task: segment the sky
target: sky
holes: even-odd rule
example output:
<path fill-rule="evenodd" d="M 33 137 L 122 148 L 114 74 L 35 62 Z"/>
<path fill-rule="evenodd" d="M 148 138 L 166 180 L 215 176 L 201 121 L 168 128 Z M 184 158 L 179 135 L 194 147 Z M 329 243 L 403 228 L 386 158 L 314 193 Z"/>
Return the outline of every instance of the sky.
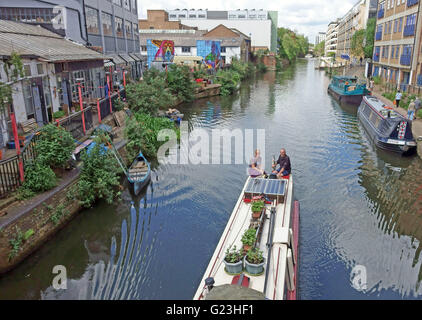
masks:
<path fill-rule="evenodd" d="M 146 18 L 147 9 L 199 9 L 220 10 L 253 9 L 260 9 L 278 11 L 278 27 L 287 27 L 307 36 L 310 42 L 314 44 L 316 35 L 320 32 L 326 32 L 328 23 L 336 19 L 342 17 L 358 0 L 261 0 L 258 5 L 256 0 L 240 0 L 236 1 L 222 0 L 213 0 L 211 3 L 207 1 L 187 0 L 138 0 L 138 13 L 140 18 Z"/>

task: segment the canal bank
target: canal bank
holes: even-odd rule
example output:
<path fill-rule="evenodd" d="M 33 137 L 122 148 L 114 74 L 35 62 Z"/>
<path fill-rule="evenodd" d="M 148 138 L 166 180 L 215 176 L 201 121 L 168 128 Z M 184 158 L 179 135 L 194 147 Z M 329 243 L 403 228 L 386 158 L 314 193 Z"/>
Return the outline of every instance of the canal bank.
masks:
<path fill-rule="evenodd" d="M 270 72 L 243 83 L 237 95 L 200 100 L 178 106 L 192 128 L 202 128 L 210 132 L 214 129 L 265 129 L 265 167 L 270 168 L 272 155 L 284 146 L 291 159 L 295 183 L 295 196 L 301 203 L 299 294 L 301 299 L 359 299 L 420 298 L 419 279 L 421 264 L 419 258 L 422 236 L 420 229 L 422 212 L 420 180 L 422 167 L 419 157 L 403 158 L 379 151 L 370 143 L 353 110 L 337 104 L 326 92 L 329 81 L 323 72 L 315 71 L 312 61 L 299 60 L 296 64 L 279 73 Z M 140 197 L 133 198 L 125 188 L 122 194 L 122 202 L 110 204 L 100 201 L 96 207 L 80 213 L 50 241 L 16 268 L 0 278 L 0 298 L 49 299 L 191 299 L 228 220 L 246 178 L 246 163 L 241 165 L 167 165 L 154 167 L 151 183 Z M 67 268 L 68 289 L 57 291 L 52 287 L 53 267 L 61 264 Z M 367 290 L 361 292 L 352 286 L 351 273 L 357 265 L 365 266 L 367 273 Z M 132 200 L 136 210 L 130 211 Z"/>

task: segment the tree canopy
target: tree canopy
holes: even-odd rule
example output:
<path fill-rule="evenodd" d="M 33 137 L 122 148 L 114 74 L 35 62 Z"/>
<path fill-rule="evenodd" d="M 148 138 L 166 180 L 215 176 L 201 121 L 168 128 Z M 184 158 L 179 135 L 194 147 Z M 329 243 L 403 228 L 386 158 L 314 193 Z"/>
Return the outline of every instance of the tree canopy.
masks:
<path fill-rule="evenodd" d="M 280 27 L 282 28 L 278 28 L 277 34 L 278 44 L 278 56 L 281 58 L 287 59 L 291 61 L 295 60 L 298 57 L 306 55 L 309 49 L 309 43 L 307 37 L 291 30 L 286 28 Z"/>

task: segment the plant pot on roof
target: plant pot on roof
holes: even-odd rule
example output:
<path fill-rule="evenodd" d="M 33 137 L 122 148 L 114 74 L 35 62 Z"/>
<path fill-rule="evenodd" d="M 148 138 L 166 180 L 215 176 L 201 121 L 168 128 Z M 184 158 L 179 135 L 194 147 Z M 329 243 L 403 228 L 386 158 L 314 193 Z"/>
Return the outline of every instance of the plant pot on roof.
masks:
<path fill-rule="evenodd" d="M 244 254 L 246 254 L 256 242 L 256 229 L 252 228 L 251 228 L 247 230 L 246 230 L 243 235 L 241 240 L 243 244 L 243 248 Z"/>
<path fill-rule="evenodd" d="M 263 274 L 264 270 L 264 261 L 263 252 L 260 250 L 256 248 L 251 248 L 247 253 L 244 260 L 245 260 L 245 268 L 247 273 L 253 276 L 257 276 Z"/>
<path fill-rule="evenodd" d="M 251 205 L 252 215 L 253 219 L 258 219 L 260 218 L 262 213 L 265 206 L 265 204 L 263 200 L 261 200 L 253 202 L 252 207 Z"/>
<path fill-rule="evenodd" d="M 243 269 L 243 255 L 241 250 L 237 250 L 235 245 L 232 247 L 227 248 L 224 260 L 225 266 L 225 270 L 228 274 L 232 275 L 236 275 L 242 273 Z"/>

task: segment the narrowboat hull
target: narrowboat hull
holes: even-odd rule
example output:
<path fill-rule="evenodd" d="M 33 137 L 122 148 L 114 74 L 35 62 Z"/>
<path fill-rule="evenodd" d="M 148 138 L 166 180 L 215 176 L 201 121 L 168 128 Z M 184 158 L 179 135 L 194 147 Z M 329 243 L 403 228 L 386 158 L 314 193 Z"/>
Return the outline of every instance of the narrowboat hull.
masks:
<path fill-rule="evenodd" d="M 413 141 L 409 141 L 405 140 L 401 141 L 382 136 L 375 130 L 369 121 L 362 113 L 359 107 L 358 113 L 358 117 L 361 123 L 370 139 L 375 145 L 377 147 L 383 150 L 396 153 L 404 156 L 411 155 L 415 153 L 417 149 L 417 145 L 408 145 L 414 143 Z"/>
<path fill-rule="evenodd" d="M 351 95 L 341 94 L 335 90 L 330 87 L 332 86 L 329 86 L 328 89 L 328 93 L 332 95 L 335 99 L 342 103 L 344 103 L 356 106 L 357 108 L 361 104 L 364 94 Z"/>

